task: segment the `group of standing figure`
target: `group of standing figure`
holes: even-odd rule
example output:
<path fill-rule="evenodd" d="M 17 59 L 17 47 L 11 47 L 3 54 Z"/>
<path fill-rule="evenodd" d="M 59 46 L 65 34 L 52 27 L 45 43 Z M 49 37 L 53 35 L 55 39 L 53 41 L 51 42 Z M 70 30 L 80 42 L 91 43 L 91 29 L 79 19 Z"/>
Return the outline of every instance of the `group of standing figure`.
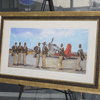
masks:
<path fill-rule="evenodd" d="M 12 46 L 12 54 L 10 55 L 14 56 L 13 65 L 16 65 L 16 61 L 17 61 L 17 65 L 22 65 L 26 66 L 26 56 L 28 53 L 28 49 L 26 45 L 26 41 L 24 44 L 24 46 L 21 46 L 21 42 L 19 42 L 19 46 L 17 46 L 17 42 L 14 43 L 16 44 Z M 44 42 L 43 44 L 42 53 L 42 57 L 43 55 L 42 60 L 42 68 L 46 68 L 46 62 L 45 61 L 48 50 L 48 48 L 46 46 L 46 42 Z M 39 68 L 40 56 L 41 51 L 40 47 L 40 43 L 37 43 L 39 44 L 35 47 L 34 48 L 36 55 L 36 67 Z M 21 64 L 21 56 L 23 53 L 23 64 Z M 17 56 L 18 54 L 18 58 L 17 60 Z"/>
<path fill-rule="evenodd" d="M 16 61 L 17 61 L 17 65 L 22 65 L 26 66 L 26 56 L 28 53 L 28 49 L 25 41 L 24 46 L 21 46 L 21 42 L 19 42 L 19 46 L 18 47 L 16 42 L 15 41 L 15 45 L 12 46 L 12 56 L 14 56 L 13 65 L 16 65 Z M 39 65 L 40 59 L 40 55 L 42 55 L 42 64 L 41 68 L 46 69 L 46 58 L 48 53 L 48 49 L 46 45 L 46 42 L 43 43 L 42 51 L 41 53 L 40 43 L 38 43 L 38 45 L 34 47 L 34 51 L 35 51 L 34 57 L 36 58 L 36 68 L 40 68 Z M 80 71 L 83 69 L 80 63 L 85 57 L 83 51 L 82 46 L 83 45 L 79 44 L 79 49 L 77 53 L 78 53 L 78 55 L 76 67 L 75 71 L 79 71 L 80 68 Z M 64 48 L 62 43 L 59 51 L 59 61 L 58 65 L 60 70 L 62 70 L 63 69 L 62 62 L 63 59 L 65 54 L 64 53 Z M 21 64 L 21 56 L 23 53 L 23 64 Z M 18 58 L 17 60 L 17 56 L 18 54 Z"/>
<path fill-rule="evenodd" d="M 14 56 L 13 65 L 23 65 L 26 66 L 26 56 L 28 53 L 28 49 L 25 41 L 24 46 L 21 46 L 21 42 L 19 42 L 19 46 L 17 46 L 17 42 L 14 43 L 16 44 L 12 46 L 12 54 L 10 55 Z M 48 53 L 48 49 L 46 45 L 46 42 L 43 43 L 42 51 L 41 53 L 40 43 L 38 43 L 38 45 L 34 47 L 34 51 L 35 51 L 34 57 L 36 57 L 36 68 L 39 68 L 40 56 L 41 54 L 42 56 L 42 64 L 41 68 L 46 69 L 46 58 Z M 61 48 L 59 49 L 61 49 L 59 53 L 59 64 L 58 64 L 61 70 L 62 68 L 62 62 L 64 54 L 64 49 L 63 44 L 61 44 Z M 23 53 L 23 64 L 21 64 L 21 56 Z M 17 60 L 17 56 L 18 54 L 18 58 Z M 17 64 L 16 63 L 17 61 Z"/>
<path fill-rule="evenodd" d="M 17 65 L 23 65 L 26 66 L 26 57 L 28 49 L 25 41 L 24 46 L 21 46 L 21 42 L 19 42 L 19 46 L 17 46 L 17 42 L 14 43 L 16 44 L 12 46 L 12 54 L 10 55 L 14 56 L 13 65 L 16 65 L 16 61 L 17 63 Z M 21 56 L 23 53 L 23 64 L 21 64 Z M 18 58 L 17 60 L 17 56 L 18 54 Z"/>
<path fill-rule="evenodd" d="M 46 67 L 46 61 L 45 63 L 47 52 L 48 54 L 48 49 L 46 45 L 46 42 L 43 43 L 42 52 L 42 67 L 40 67 L 45 69 Z M 40 43 L 38 43 L 38 45 L 34 47 L 34 50 L 36 54 L 36 68 L 39 68 L 40 57 L 41 53 Z"/>
<path fill-rule="evenodd" d="M 75 71 L 82 71 L 83 69 L 81 65 L 81 60 L 82 62 L 85 58 L 84 52 L 83 51 L 82 46 L 83 45 L 79 44 L 79 49 L 77 53 L 78 55 L 76 66 Z M 61 46 L 59 54 L 59 63 L 58 65 L 62 71 L 63 68 L 62 65 L 62 61 L 65 55 L 63 44 L 61 44 Z"/>
<path fill-rule="evenodd" d="M 35 57 L 37 57 L 36 60 L 36 68 L 39 68 L 40 57 L 41 52 L 42 53 L 42 67 L 40 67 L 46 69 L 46 60 L 45 62 L 46 58 L 46 57 L 48 53 L 48 49 L 46 45 L 46 42 L 43 43 L 42 52 L 41 51 L 40 47 L 40 43 L 37 43 L 39 44 L 35 47 L 34 48 L 35 51 L 37 56 Z M 64 54 L 64 48 L 62 43 L 61 46 L 59 53 L 59 62 L 58 66 L 59 66 L 61 70 L 62 68 L 62 62 Z"/>

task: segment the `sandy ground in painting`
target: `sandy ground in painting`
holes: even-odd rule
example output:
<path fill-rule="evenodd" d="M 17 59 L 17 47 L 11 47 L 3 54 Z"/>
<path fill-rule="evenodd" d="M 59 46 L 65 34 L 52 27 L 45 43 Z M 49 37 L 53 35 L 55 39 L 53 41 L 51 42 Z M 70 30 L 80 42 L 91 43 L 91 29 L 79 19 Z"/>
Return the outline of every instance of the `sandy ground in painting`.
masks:
<path fill-rule="evenodd" d="M 11 54 L 9 54 L 9 61 L 8 65 L 9 67 L 22 68 L 30 69 L 35 70 L 42 70 L 51 71 L 64 72 L 73 73 L 82 74 L 86 74 L 86 60 L 81 61 L 81 65 L 83 69 L 82 71 L 75 71 L 75 70 L 77 59 L 67 59 L 62 61 L 63 66 L 63 70 L 59 70 L 59 68 L 58 64 L 59 58 L 47 57 L 46 58 L 46 65 L 47 69 L 42 69 L 41 67 L 42 65 L 42 57 L 40 57 L 40 61 L 39 66 L 40 68 L 36 68 L 35 64 L 36 66 L 36 58 L 33 57 L 33 55 L 29 54 L 26 56 L 26 63 L 27 65 L 26 66 L 22 65 L 13 65 L 13 56 L 12 58 Z M 23 58 L 22 60 L 23 56 L 22 54 L 21 57 L 21 61 L 23 64 Z"/>

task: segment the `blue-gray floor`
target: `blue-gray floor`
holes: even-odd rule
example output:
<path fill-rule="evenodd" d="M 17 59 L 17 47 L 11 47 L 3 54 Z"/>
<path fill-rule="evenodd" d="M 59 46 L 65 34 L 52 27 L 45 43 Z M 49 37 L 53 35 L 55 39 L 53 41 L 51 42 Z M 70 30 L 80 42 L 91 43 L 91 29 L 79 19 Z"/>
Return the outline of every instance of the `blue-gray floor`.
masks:
<path fill-rule="evenodd" d="M 66 100 L 65 94 L 62 93 L 55 90 L 49 89 L 42 89 L 33 87 L 30 89 L 24 89 L 24 92 L 22 93 L 21 100 Z M 0 100 L 18 100 L 19 93 L 20 89 L 20 86 L 11 84 L 0 83 Z M 100 95 L 90 94 L 87 93 L 83 94 L 83 99 L 81 99 L 81 93 L 72 92 L 72 95 L 73 99 L 71 100 L 100 100 Z"/>

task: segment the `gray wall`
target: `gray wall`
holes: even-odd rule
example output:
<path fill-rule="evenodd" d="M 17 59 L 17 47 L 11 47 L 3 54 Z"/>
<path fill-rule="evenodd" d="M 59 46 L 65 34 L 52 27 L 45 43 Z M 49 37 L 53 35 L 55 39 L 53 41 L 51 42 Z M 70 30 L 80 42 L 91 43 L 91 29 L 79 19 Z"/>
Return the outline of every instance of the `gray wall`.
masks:
<path fill-rule="evenodd" d="M 30 11 L 40 11 L 41 10 L 42 2 L 41 0 L 36 0 L 36 2 L 29 6 L 24 5 L 19 2 L 19 0 L 0 0 L 0 11 L 25 11 L 25 9 L 29 8 Z M 70 7 L 68 6 L 69 7 L 65 7 L 62 3 L 61 5 L 56 2 L 57 3 L 54 2 L 55 7 L 55 11 L 83 11 L 96 10 L 94 11 L 99 10 L 100 6 L 100 5 L 95 4 L 98 6 L 94 7 L 91 5 L 90 7 L 89 4 L 86 4 L 86 7 L 85 4 L 82 5 L 81 2 L 77 3 L 79 5 L 74 4 L 76 3 L 75 0 L 70 0 Z M 49 9 L 48 2 L 45 9 L 47 12 Z M 83 3 L 84 3 L 83 0 L 81 0 Z"/>

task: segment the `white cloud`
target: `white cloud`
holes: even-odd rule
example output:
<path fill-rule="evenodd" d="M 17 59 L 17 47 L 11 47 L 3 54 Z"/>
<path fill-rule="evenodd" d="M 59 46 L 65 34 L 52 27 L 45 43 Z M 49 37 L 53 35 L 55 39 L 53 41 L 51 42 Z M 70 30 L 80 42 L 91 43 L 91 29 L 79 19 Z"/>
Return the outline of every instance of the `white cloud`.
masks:
<path fill-rule="evenodd" d="M 50 29 L 44 29 L 44 31 L 38 36 L 42 38 L 55 37 L 65 37 L 70 36 L 75 34 L 76 30 L 75 29 L 71 29 L 67 30 L 67 33 L 66 30 L 56 31 L 58 30 Z"/>
<path fill-rule="evenodd" d="M 15 37 L 19 36 L 27 38 L 28 37 L 33 37 L 35 35 L 30 32 L 25 32 L 27 33 L 17 34 L 19 35 L 13 34 L 13 37 Z"/>
<path fill-rule="evenodd" d="M 56 33 L 51 29 L 44 29 L 42 33 L 40 33 L 40 37 L 47 38 L 50 36 L 56 35 Z"/>
<path fill-rule="evenodd" d="M 33 37 L 33 34 L 31 32 L 27 32 L 21 35 L 24 37 Z"/>
<path fill-rule="evenodd" d="M 75 34 L 76 30 L 77 29 L 69 29 L 65 34 L 65 38 L 67 36 L 71 36 Z"/>
<path fill-rule="evenodd" d="M 19 36 L 27 38 L 31 37 L 35 37 L 40 39 L 45 38 L 58 37 L 65 37 L 74 35 L 76 31 L 75 29 L 61 30 L 59 30 L 55 29 L 57 30 L 53 29 L 44 29 L 40 34 L 36 35 L 35 35 L 32 33 L 28 31 L 27 32 L 16 35 L 14 33 L 13 36 L 15 37 Z"/>

